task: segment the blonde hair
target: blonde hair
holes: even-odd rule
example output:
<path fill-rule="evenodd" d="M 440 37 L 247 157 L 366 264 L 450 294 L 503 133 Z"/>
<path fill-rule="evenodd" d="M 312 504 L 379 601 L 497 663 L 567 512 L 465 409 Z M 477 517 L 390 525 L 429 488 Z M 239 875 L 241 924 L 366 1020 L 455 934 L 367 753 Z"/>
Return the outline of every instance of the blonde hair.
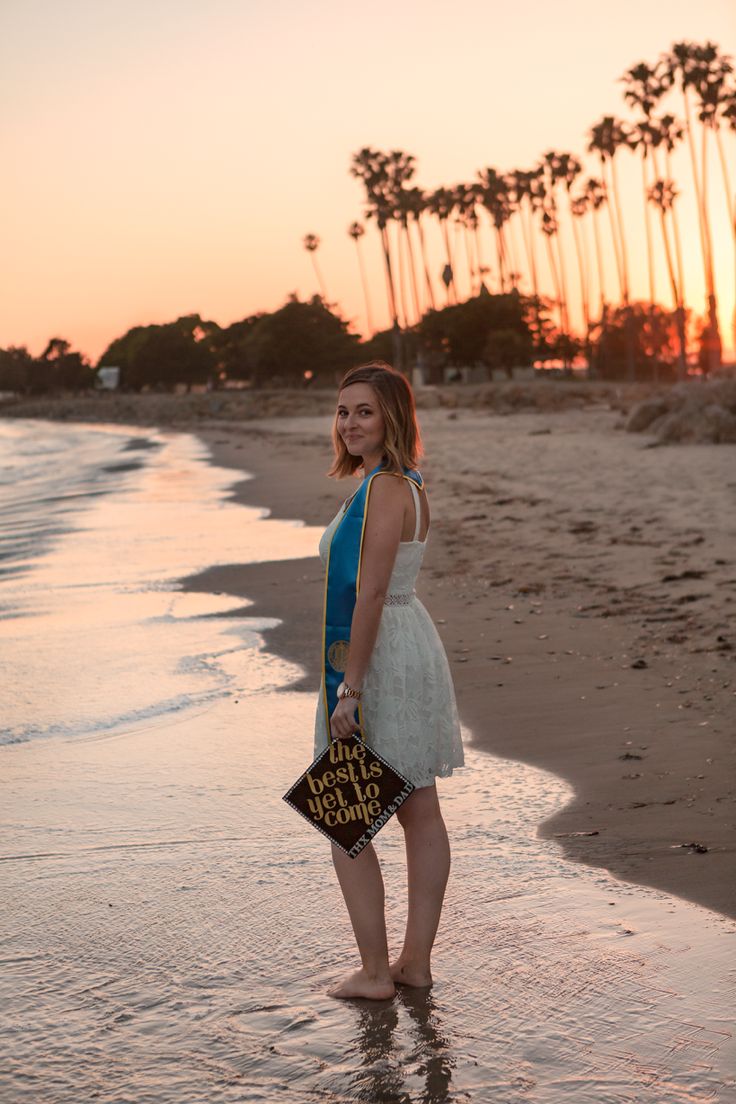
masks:
<path fill-rule="evenodd" d="M 385 432 L 383 448 L 386 469 L 400 474 L 406 468 L 414 468 L 423 453 L 421 437 L 416 415 L 414 396 L 410 385 L 405 376 L 383 361 L 374 361 L 349 370 L 342 379 L 339 386 L 340 391 L 355 383 L 366 383 L 373 389 L 384 420 Z M 333 424 L 332 435 L 335 457 L 327 475 L 339 478 L 352 474 L 362 466 L 362 458 L 351 455 L 338 431 L 336 414 Z"/>

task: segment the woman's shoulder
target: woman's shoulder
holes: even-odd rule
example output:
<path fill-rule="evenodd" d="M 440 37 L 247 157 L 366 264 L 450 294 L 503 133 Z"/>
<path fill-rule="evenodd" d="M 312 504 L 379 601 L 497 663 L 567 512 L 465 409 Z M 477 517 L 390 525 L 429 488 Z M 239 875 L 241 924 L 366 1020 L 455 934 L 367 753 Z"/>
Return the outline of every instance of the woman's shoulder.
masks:
<path fill-rule="evenodd" d="M 403 501 L 405 481 L 401 473 L 386 470 L 377 472 L 371 481 L 371 498 L 387 503 Z"/>

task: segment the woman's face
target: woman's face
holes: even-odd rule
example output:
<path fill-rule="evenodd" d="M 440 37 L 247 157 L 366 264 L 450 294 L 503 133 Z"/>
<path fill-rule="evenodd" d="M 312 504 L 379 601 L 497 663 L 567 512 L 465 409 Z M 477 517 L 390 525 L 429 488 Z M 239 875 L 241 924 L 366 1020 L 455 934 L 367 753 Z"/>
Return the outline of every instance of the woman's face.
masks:
<path fill-rule="evenodd" d="M 344 442 L 349 453 L 353 456 L 372 456 L 382 450 L 385 434 L 385 426 L 383 416 L 374 390 L 368 383 L 360 382 L 348 386 L 339 392 L 336 419 L 337 431 Z"/>

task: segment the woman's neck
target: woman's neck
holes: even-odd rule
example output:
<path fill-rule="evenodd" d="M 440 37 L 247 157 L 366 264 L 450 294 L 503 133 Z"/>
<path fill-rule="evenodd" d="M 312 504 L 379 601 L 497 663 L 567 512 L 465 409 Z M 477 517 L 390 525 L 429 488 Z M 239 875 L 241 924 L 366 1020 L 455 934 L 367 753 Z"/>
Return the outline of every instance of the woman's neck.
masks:
<path fill-rule="evenodd" d="M 383 463 L 383 451 L 381 450 L 371 455 L 366 455 L 362 457 L 362 464 L 365 476 Z"/>

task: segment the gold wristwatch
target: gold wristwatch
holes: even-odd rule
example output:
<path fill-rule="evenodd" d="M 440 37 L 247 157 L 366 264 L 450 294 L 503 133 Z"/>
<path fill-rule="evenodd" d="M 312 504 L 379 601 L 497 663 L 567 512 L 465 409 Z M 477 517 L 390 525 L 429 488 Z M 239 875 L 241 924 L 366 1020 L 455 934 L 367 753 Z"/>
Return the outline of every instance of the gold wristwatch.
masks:
<path fill-rule="evenodd" d="M 345 697 L 351 697 L 360 700 L 362 696 L 362 692 L 349 686 L 344 681 L 339 684 L 337 688 L 337 698 L 341 699 Z"/>

